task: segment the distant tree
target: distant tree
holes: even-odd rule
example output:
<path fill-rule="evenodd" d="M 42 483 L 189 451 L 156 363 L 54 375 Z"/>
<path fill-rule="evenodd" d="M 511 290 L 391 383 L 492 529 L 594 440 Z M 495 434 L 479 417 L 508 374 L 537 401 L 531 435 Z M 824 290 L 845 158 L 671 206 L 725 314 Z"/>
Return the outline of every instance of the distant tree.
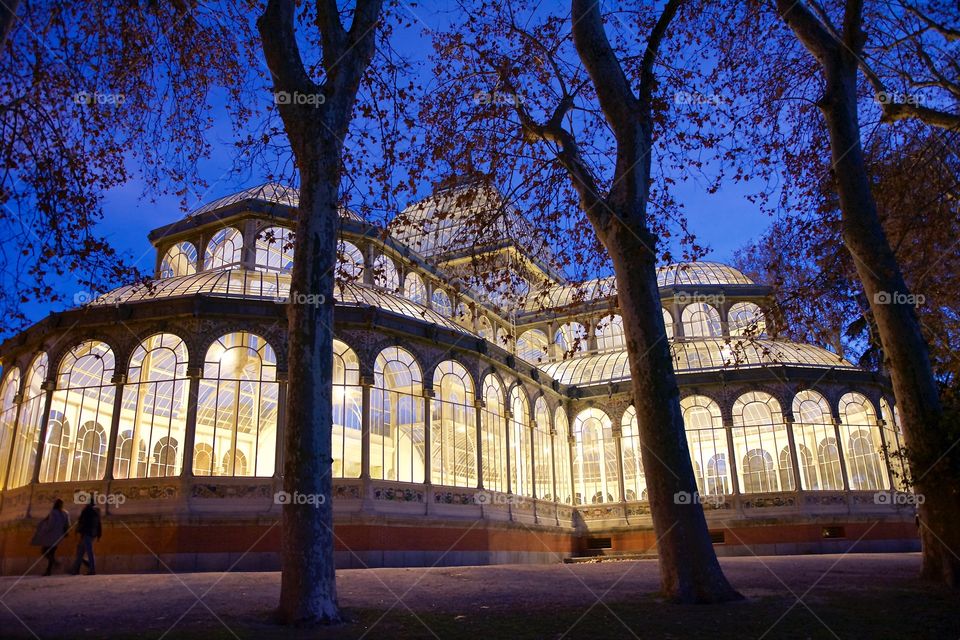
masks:
<path fill-rule="evenodd" d="M 668 234 L 676 211 L 662 178 L 652 194 L 655 130 L 663 130 L 668 104 L 659 84 L 670 55 L 661 49 L 682 1 L 673 0 L 634 15 L 628 24 L 615 23 L 617 14 L 602 15 L 598 2 L 573 0 L 570 15 L 556 14 L 534 3 L 491 0 L 462 4 L 463 18 L 436 37 L 435 74 L 441 85 L 424 109 L 425 123 L 433 129 L 427 141 L 435 159 L 474 167 L 471 178 L 506 190 L 508 202 L 530 213 L 539 236 L 527 248 L 534 252 L 547 239 L 559 241 L 562 266 L 574 259 L 597 270 L 612 264 L 630 363 L 633 393 L 661 570 L 661 588 L 668 598 L 682 602 L 722 602 L 740 597 L 722 575 L 699 502 L 678 500 L 677 495 L 695 496 L 697 492 L 662 313 L 656 274 L 661 238 Z M 630 35 L 632 27 L 645 35 L 640 43 Z"/>

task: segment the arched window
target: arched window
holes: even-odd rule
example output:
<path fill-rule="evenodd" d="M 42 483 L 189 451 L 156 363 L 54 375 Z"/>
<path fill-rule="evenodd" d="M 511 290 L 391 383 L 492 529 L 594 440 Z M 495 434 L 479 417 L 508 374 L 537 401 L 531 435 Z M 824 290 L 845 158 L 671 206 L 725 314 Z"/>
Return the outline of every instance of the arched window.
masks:
<path fill-rule="evenodd" d="M 424 479 L 424 432 L 422 380 L 421 371 L 413 355 L 400 347 L 387 347 L 376 358 L 374 370 L 374 386 L 371 395 L 370 458 L 370 475 L 376 479 L 423 483 Z"/>
<path fill-rule="evenodd" d="M 477 330 L 480 337 L 488 341 L 494 341 L 494 333 L 490 321 L 484 316 L 479 316 L 477 322 Z"/>
<path fill-rule="evenodd" d="M 190 242 L 179 242 L 170 247 L 166 252 L 161 260 L 160 273 L 160 278 L 169 278 L 196 274 L 198 266 L 198 251 L 194 244 Z"/>
<path fill-rule="evenodd" d="M 777 487 L 773 459 L 767 451 L 758 448 L 754 448 L 747 451 L 742 458 L 741 471 L 742 493 L 751 493 L 777 491 Z"/>
<path fill-rule="evenodd" d="M 72 348 L 62 359 L 58 373 L 57 388 L 53 395 L 47 435 L 41 469 L 41 482 L 102 480 L 105 472 L 107 437 L 103 425 L 111 426 L 116 388 L 112 381 L 115 364 L 113 352 L 105 343 L 94 341 L 86 341 Z M 71 438 L 66 426 L 80 424 L 76 439 Z M 64 426 L 61 440 L 51 439 L 60 425 Z"/>
<path fill-rule="evenodd" d="M 545 362 L 547 358 L 548 344 L 547 336 L 543 331 L 532 329 L 524 332 L 519 336 L 516 346 L 517 356 L 531 363 L 536 364 Z"/>
<path fill-rule="evenodd" d="M 889 488 L 888 480 L 880 452 L 882 448 L 881 434 L 874 407 L 866 397 L 858 393 L 848 393 L 842 397 L 839 404 L 841 424 L 840 429 L 848 478 L 851 490 L 872 491 Z"/>
<path fill-rule="evenodd" d="M 502 384 L 494 374 L 488 374 L 484 380 L 483 385 L 484 406 L 481 413 L 482 461 L 483 484 L 486 489 L 507 493 L 506 442 L 506 429 L 504 395 Z"/>
<path fill-rule="evenodd" d="M 433 387 L 435 395 L 431 403 L 431 474 L 432 482 L 437 485 L 464 487 L 474 487 L 478 486 L 476 428 L 476 406 L 474 384 L 467 371 L 460 363 L 450 360 L 440 363 L 434 372 Z"/>
<path fill-rule="evenodd" d="M 634 407 L 630 406 L 625 412 L 622 419 L 622 434 L 621 447 L 623 458 L 623 467 L 625 491 L 625 497 L 626 501 L 647 500 L 647 490 L 642 460 L 637 414 Z"/>
<path fill-rule="evenodd" d="M 555 428 L 554 447 L 556 466 L 557 501 L 567 504 L 573 504 L 571 467 L 570 462 L 570 448 L 568 418 L 562 405 L 554 413 L 554 424 Z"/>
<path fill-rule="evenodd" d="M 739 302 L 732 305 L 728 312 L 728 325 L 730 336 L 743 336 L 748 335 L 756 337 L 761 336 L 765 331 L 765 323 L 763 315 L 758 305 L 750 302 Z"/>
<path fill-rule="evenodd" d="M 384 289 L 392 293 L 396 293 L 400 290 L 399 274 L 394 263 L 390 258 L 383 254 L 379 254 L 374 261 L 373 273 L 375 285 Z"/>
<path fill-rule="evenodd" d="M 117 478 L 140 477 L 147 477 L 147 453 L 146 444 L 140 438 L 135 455 L 134 451 L 133 432 L 128 429 L 119 432 L 115 462 L 115 474 Z"/>
<path fill-rule="evenodd" d="M 588 333 L 586 327 L 582 324 L 578 322 L 571 322 L 561 325 L 554 337 L 554 341 L 563 355 L 584 352 L 588 351 Z"/>
<path fill-rule="evenodd" d="M 426 287 L 421 276 L 414 272 L 409 272 L 406 276 L 404 282 L 404 296 L 411 301 L 426 307 L 427 301 L 427 292 Z"/>
<path fill-rule="evenodd" d="M 769 394 L 761 392 L 749 392 L 740 396 L 733 406 L 733 435 L 734 447 L 739 459 L 751 462 L 751 466 L 741 465 L 740 474 L 741 492 L 748 493 L 763 491 L 792 491 L 794 487 L 792 468 L 778 468 L 773 455 L 787 447 L 788 453 L 786 460 L 790 462 L 788 437 L 780 406 L 776 399 Z"/>
<path fill-rule="evenodd" d="M 625 348 L 625 340 L 622 316 L 615 314 L 603 318 L 599 321 L 596 327 L 596 331 L 597 347 L 599 351 L 605 351 L 620 350 Z"/>
<path fill-rule="evenodd" d="M 16 425 L 17 399 L 20 383 L 20 369 L 14 366 L 3 378 L 3 382 L 0 386 L 0 489 L 4 488 L 4 484 L 7 473 L 7 467 Z"/>
<path fill-rule="evenodd" d="M 359 376 L 359 360 L 354 351 L 341 341 L 333 340 L 333 423 L 332 454 L 333 458 L 332 477 L 358 478 L 361 474 L 362 424 L 362 393 Z"/>
<path fill-rule="evenodd" d="M 255 247 L 255 266 L 258 271 L 286 273 L 292 272 L 294 255 L 294 230 L 285 227 L 273 226 L 261 230 L 257 235 Z"/>
<path fill-rule="evenodd" d="M 670 313 L 665 309 L 661 308 L 665 329 L 666 335 L 668 339 L 673 339 L 675 335 L 673 324 L 673 319 Z"/>
<path fill-rule="evenodd" d="M 432 295 L 431 302 L 432 307 L 436 312 L 445 317 L 450 318 L 453 314 L 453 309 L 451 301 L 447 293 L 441 289 L 435 288 Z"/>
<path fill-rule="evenodd" d="M 577 415 L 573 426 L 575 441 L 573 468 L 577 504 L 593 504 L 607 502 L 615 502 L 620 500 L 619 482 L 619 462 L 616 455 L 616 447 L 610 418 L 600 409 L 591 408 L 583 410 Z"/>
<path fill-rule="evenodd" d="M 821 484 L 821 488 L 825 490 L 842 490 L 844 486 L 843 481 L 841 463 L 836 438 L 831 435 L 822 439 L 818 445 L 818 468 Z"/>
<path fill-rule="evenodd" d="M 886 447 L 885 454 L 890 472 L 892 483 L 897 491 L 907 491 L 910 485 L 907 476 L 908 467 L 904 455 L 903 435 L 901 430 L 898 413 L 896 407 L 892 407 L 884 397 L 880 401 L 884 438 Z"/>
<path fill-rule="evenodd" d="M 196 445 L 194 452 L 194 466 L 193 473 L 197 476 L 210 475 L 210 471 L 213 467 L 213 452 L 211 446 L 205 443 L 201 443 Z"/>
<path fill-rule="evenodd" d="M 528 399 L 526 394 L 521 387 L 517 386 L 512 389 L 510 396 L 511 408 L 510 458 L 511 468 L 511 489 L 514 494 L 533 497 L 533 484 L 532 480 L 533 464 L 531 446 L 532 434 Z"/>
<path fill-rule="evenodd" d="M 556 500 L 554 493 L 553 449 L 551 431 L 551 417 L 549 408 L 544 398 L 540 396 L 535 403 L 534 415 L 535 419 L 534 426 L 534 446 L 533 451 L 535 490 L 535 497 L 544 500 Z"/>
<path fill-rule="evenodd" d="M 23 395 L 14 442 L 7 488 L 16 488 L 30 483 L 37 457 L 39 433 L 44 405 L 45 392 L 42 386 L 47 377 L 48 360 L 46 353 L 39 353 L 33 360 L 26 373 Z"/>
<path fill-rule="evenodd" d="M 204 270 L 234 268 L 240 266 L 242 258 L 243 237 L 239 230 L 231 227 L 227 227 L 216 232 L 208 243 L 204 255 Z"/>
<path fill-rule="evenodd" d="M 165 436 L 156 442 L 153 448 L 153 453 L 150 465 L 150 477 L 159 477 L 179 475 L 179 468 L 181 463 L 179 442 L 176 438 Z"/>
<path fill-rule="evenodd" d="M 686 305 L 682 310 L 681 317 L 685 337 L 720 337 L 722 333 L 720 316 L 716 308 L 709 304 L 697 302 Z"/>
<path fill-rule="evenodd" d="M 195 455 L 201 445 L 206 445 L 210 453 L 210 466 L 200 469 L 194 464 L 196 475 L 269 477 L 273 475 L 276 457 L 278 400 L 279 388 L 276 376 L 276 358 L 273 348 L 260 336 L 246 332 L 237 332 L 222 336 L 208 348 L 205 358 L 203 377 L 199 386 L 196 434 L 194 445 Z"/>
<path fill-rule="evenodd" d="M 338 250 L 336 276 L 337 281 L 350 283 L 361 282 L 363 278 L 364 263 L 363 254 L 357 246 L 348 241 L 342 240 L 338 242 Z"/>
<path fill-rule="evenodd" d="M 90 421 L 81 426 L 78 431 L 72 471 L 70 479 L 74 481 L 85 479 L 98 479 L 103 477 L 106 470 L 107 446 L 108 436 L 101 424 Z"/>
<path fill-rule="evenodd" d="M 718 496 L 732 493 L 730 470 L 727 463 L 729 457 L 726 433 L 723 425 L 720 408 L 714 401 L 705 396 L 692 395 L 682 399 L 681 404 L 686 435 L 700 494 Z M 705 468 L 710 469 L 712 465 L 714 474 L 707 479 L 706 485 L 701 471 Z"/>
<path fill-rule="evenodd" d="M 146 449 L 154 451 L 159 441 L 183 443 L 185 438 L 189 383 L 187 377 L 188 357 L 186 345 L 178 336 L 164 333 L 152 336 L 141 342 L 131 357 L 126 384 L 123 388 L 119 431 L 129 431 L 132 441 L 145 443 Z M 121 465 L 120 449 L 125 444 L 118 438 L 114 470 L 114 478 L 144 477 L 144 471 L 154 478 L 158 473 L 175 476 L 180 474 L 181 459 L 172 460 L 172 464 L 151 462 L 148 468 L 145 459 L 130 460 L 134 464 Z M 168 457 L 173 450 L 179 455 L 182 451 L 179 446 L 172 450 L 164 449 L 163 454 Z"/>
<path fill-rule="evenodd" d="M 828 402 L 822 395 L 812 390 L 802 390 L 794 396 L 792 403 L 794 438 L 798 448 L 798 458 L 801 468 L 801 485 L 804 490 L 839 490 L 843 489 L 842 474 L 839 464 L 839 457 L 834 458 L 831 451 L 836 452 L 835 430 Z M 806 450 L 806 457 L 799 454 Z M 816 459 L 812 452 L 817 452 Z"/>

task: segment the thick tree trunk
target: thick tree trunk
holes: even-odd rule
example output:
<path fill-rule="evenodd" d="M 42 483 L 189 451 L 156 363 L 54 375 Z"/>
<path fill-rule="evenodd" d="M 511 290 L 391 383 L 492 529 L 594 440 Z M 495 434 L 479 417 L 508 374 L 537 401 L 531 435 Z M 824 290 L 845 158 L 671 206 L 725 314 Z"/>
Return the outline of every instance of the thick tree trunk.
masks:
<path fill-rule="evenodd" d="M 16 21 L 16 14 L 21 0 L 7 0 L 4 2 L 0 3 L 0 55 L 5 47 L 11 31 Z"/>
<path fill-rule="evenodd" d="M 877 326 L 902 423 L 915 492 L 924 499 L 920 512 L 923 553 L 922 577 L 960 587 L 960 483 L 955 462 L 957 454 L 950 440 L 928 354 L 913 301 L 881 224 L 861 148 L 856 87 L 857 61 L 850 52 L 842 51 L 825 64 L 827 87 L 821 106 L 829 130 L 835 177 L 842 215 L 842 231 L 845 244 L 853 258 Z"/>
<path fill-rule="evenodd" d="M 672 601 L 687 603 L 711 603 L 735 600 L 742 598 L 728 582 L 718 562 L 700 503 L 679 401 L 679 391 L 672 365 L 672 358 L 663 320 L 656 274 L 656 259 L 645 240 L 624 226 L 617 225 L 618 231 L 604 238 L 604 243 L 611 256 L 616 275 L 619 302 L 630 361 L 634 401 L 637 414 L 642 456 L 659 559 L 662 593 Z"/>
<path fill-rule="evenodd" d="M 279 615 L 286 624 L 329 623 L 339 620 L 335 580 L 332 488 L 332 348 L 334 317 L 334 287 L 338 218 L 339 154 L 335 144 L 326 155 L 318 153 L 311 157 L 297 157 L 301 167 L 300 201 L 288 320 L 289 324 L 289 378 L 287 396 L 287 420 L 284 435 L 284 491 L 292 498 L 282 511 L 282 571 Z M 320 304 L 301 304 L 318 299 Z"/>

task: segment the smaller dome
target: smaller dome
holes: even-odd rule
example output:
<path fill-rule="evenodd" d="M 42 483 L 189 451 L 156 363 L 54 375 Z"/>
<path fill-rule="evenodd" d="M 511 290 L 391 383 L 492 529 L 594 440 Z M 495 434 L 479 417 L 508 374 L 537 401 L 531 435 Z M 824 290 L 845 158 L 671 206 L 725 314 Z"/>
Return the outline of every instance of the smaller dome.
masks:
<path fill-rule="evenodd" d="M 721 263 L 696 261 L 692 262 L 675 263 L 658 268 L 657 272 L 658 286 L 663 287 L 679 285 L 754 285 L 754 282 L 737 269 Z"/>
<path fill-rule="evenodd" d="M 225 196 L 204 205 L 188 214 L 187 217 L 193 217 L 243 202 L 250 201 L 280 205 L 295 208 L 299 206 L 299 190 L 293 187 L 274 182 L 269 182 Z M 341 208 L 340 216 L 360 221 L 360 216 L 346 208 Z"/>

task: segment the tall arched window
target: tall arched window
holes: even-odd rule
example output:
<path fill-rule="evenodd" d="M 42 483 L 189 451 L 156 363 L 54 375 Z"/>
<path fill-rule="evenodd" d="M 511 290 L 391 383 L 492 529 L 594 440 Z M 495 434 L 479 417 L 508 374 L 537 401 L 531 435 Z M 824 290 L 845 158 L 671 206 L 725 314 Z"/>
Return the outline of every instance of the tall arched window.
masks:
<path fill-rule="evenodd" d="M 885 398 L 881 398 L 880 404 L 886 450 L 885 451 L 891 475 L 891 479 L 895 489 L 899 491 L 906 491 L 910 484 L 907 477 L 907 462 L 904 457 L 903 446 L 903 437 L 898 415 L 896 408 L 891 406 Z"/>
<path fill-rule="evenodd" d="M 333 345 L 334 358 L 333 373 L 333 433 L 332 448 L 333 462 L 332 473 L 333 477 L 359 478 L 361 474 L 362 426 L 362 393 L 359 376 L 359 359 L 351 348 L 339 340 L 334 340 Z"/>
<path fill-rule="evenodd" d="M 431 301 L 431 305 L 434 311 L 447 318 L 453 317 L 453 307 L 450 298 L 446 292 L 439 288 L 435 288 L 432 295 Z"/>
<path fill-rule="evenodd" d="M 426 287 L 422 278 L 419 274 L 411 271 L 406 276 L 404 280 L 404 296 L 411 301 L 426 307 L 427 301 L 427 292 Z"/>
<path fill-rule="evenodd" d="M 802 390 L 794 396 L 792 403 L 794 438 L 798 448 L 798 458 L 801 469 L 801 485 L 804 490 L 839 490 L 843 488 L 842 473 L 838 456 L 833 455 L 837 451 L 834 426 L 828 401 L 820 394 L 812 390 Z M 806 457 L 799 455 L 801 451 L 806 451 Z"/>
<path fill-rule="evenodd" d="M 706 303 L 699 302 L 689 304 L 684 307 L 681 314 L 681 320 L 683 324 L 684 337 L 720 337 L 722 333 L 720 315 L 716 308 Z"/>
<path fill-rule="evenodd" d="M 647 490 L 644 471 L 642 462 L 637 413 L 634 407 L 630 406 L 625 412 L 622 419 L 622 432 L 621 447 L 623 458 L 623 467 L 625 491 L 625 497 L 626 501 L 647 500 Z"/>
<path fill-rule="evenodd" d="M 126 439 L 118 438 L 113 477 L 119 479 L 137 477 L 175 476 L 180 474 L 182 448 L 178 444 L 185 441 L 186 419 L 189 384 L 187 377 L 188 357 L 186 345 L 178 336 L 171 334 L 156 334 L 141 342 L 131 358 L 126 383 L 123 388 L 119 432 L 130 434 Z M 162 454 L 162 459 L 154 455 L 147 465 L 146 459 L 124 459 L 122 447 L 127 446 L 131 455 L 133 442 L 142 443 L 145 449 L 155 454 Z M 157 449 L 161 440 L 167 444 Z M 173 442 L 178 443 L 173 449 L 169 445 Z"/>
<path fill-rule="evenodd" d="M 842 397 L 839 404 L 841 421 L 840 430 L 843 440 L 845 461 L 851 490 L 872 491 L 889 488 L 888 478 L 881 455 L 882 445 L 880 430 L 874 407 L 866 397 L 858 393 L 848 393 Z"/>
<path fill-rule="evenodd" d="M 510 458 L 511 466 L 511 489 L 514 494 L 532 497 L 533 493 L 532 475 L 533 471 L 533 463 L 531 447 L 532 434 L 528 399 L 526 394 L 521 387 L 517 386 L 512 389 L 510 396 L 511 408 L 511 427 L 510 440 L 511 454 Z"/>
<path fill-rule="evenodd" d="M 670 313 L 665 309 L 661 308 L 663 320 L 664 322 L 666 335 L 668 339 L 673 339 L 675 335 L 673 324 L 673 319 Z"/>
<path fill-rule="evenodd" d="M 33 360 L 25 376 L 23 396 L 14 442 L 7 488 L 16 488 L 30 483 L 37 457 L 39 432 L 43 414 L 45 393 L 42 385 L 47 378 L 48 360 L 46 353 L 39 353 Z"/>
<path fill-rule="evenodd" d="M 160 278 L 169 278 L 196 274 L 198 266 L 198 251 L 194 244 L 190 242 L 179 242 L 170 247 L 166 252 L 161 260 L 160 273 Z"/>
<path fill-rule="evenodd" d="M 547 360 L 548 342 L 547 335 L 542 331 L 536 329 L 533 329 L 522 332 L 517 340 L 516 348 L 517 356 L 531 363 L 536 364 L 544 362 Z"/>
<path fill-rule="evenodd" d="M 20 384 L 20 371 L 18 367 L 14 367 L 6 373 L 0 386 L 0 489 L 4 488 L 10 451 L 13 441 L 16 423 L 17 402 L 16 402 Z"/>
<path fill-rule="evenodd" d="M 561 353 L 566 354 L 585 352 L 589 349 L 588 340 L 588 333 L 586 327 L 582 324 L 578 322 L 563 323 L 554 336 L 554 342 L 558 346 Z"/>
<path fill-rule="evenodd" d="M 486 489 L 502 492 L 508 492 L 507 480 L 505 403 L 503 386 L 495 374 L 488 374 L 483 383 L 483 394 L 484 406 L 481 413 L 482 461 L 483 484 Z"/>
<path fill-rule="evenodd" d="M 758 305 L 750 302 L 739 302 L 732 305 L 728 312 L 728 325 L 730 336 L 741 336 L 748 335 L 757 337 L 761 335 L 765 332 L 765 323 L 763 315 Z"/>
<path fill-rule="evenodd" d="M 394 263 L 390 258 L 383 254 L 379 254 L 374 261 L 373 273 L 375 285 L 384 289 L 392 293 L 396 293 L 400 290 L 399 274 Z"/>
<path fill-rule="evenodd" d="M 749 392 L 738 397 L 733 407 L 733 438 L 735 450 L 741 463 L 739 473 L 741 492 L 748 493 L 775 491 L 790 491 L 794 489 L 792 467 L 776 466 L 781 459 L 776 458 L 781 450 L 787 447 L 788 454 L 785 461 L 790 462 L 788 437 L 780 406 L 776 399 L 769 394 L 761 392 Z"/>
<path fill-rule="evenodd" d="M 276 376 L 276 358 L 273 348 L 260 336 L 246 332 L 237 332 L 222 336 L 208 348 L 205 358 L 203 378 L 200 383 L 194 447 L 195 455 L 201 450 L 209 452 L 209 466 L 201 468 L 194 464 L 196 475 L 269 477 L 273 475 L 276 456 L 279 385 Z"/>
<path fill-rule="evenodd" d="M 107 435 L 112 420 L 116 388 L 112 381 L 115 366 L 114 355 L 109 346 L 99 341 L 86 341 L 74 347 L 64 357 L 58 370 L 57 389 L 53 395 L 41 470 L 41 482 L 102 480 L 106 470 Z M 70 435 L 68 425 L 80 425 L 75 439 Z"/>
<path fill-rule="evenodd" d="M 557 501 L 567 504 L 573 504 L 572 483 L 570 460 L 570 448 L 568 418 L 565 409 L 561 406 L 554 412 L 554 424 L 556 432 L 554 438 L 554 450 L 556 466 Z"/>
<path fill-rule="evenodd" d="M 431 403 L 431 474 L 432 482 L 437 485 L 464 487 L 474 487 L 478 486 L 476 428 L 476 406 L 474 384 L 467 371 L 460 363 L 450 360 L 440 363 L 434 373 L 433 387 L 435 395 Z"/>
<path fill-rule="evenodd" d="M 607 502 L 615 502 L 620 500 L 619 480 L 619 461 L 616 455 L 616 447 L 610 418 L 600 409 L 590 408 L 578 413 L 573 426 L 575 441 L 573 468 L 574 482 L 577 504 L 593 504 Z"/>
<path fill-rule="evenodd" d="M 700 494 L 718 496 L 732 493 L 732 485 L 728 461 L 729 457 L 727 440 L 720 409 L 716 402 L 705 396 L 692 395 L 682 399 L 680 403 L 691 457 Z M 704 469 L 711 473 L 705 480 L 702 474 Z"/>
<path fill-rule="evenodd" d="M 413 355 L 400 347 L 387 347 L 376 358 L 374 370 L 374 387 L 371 394 L 370 457 L 370 475 L 376 479 L 423 483 L 424 479 L 424 434 L 422 377 L 421 371 Z"/>
<path fill-rule="evenodd" d="M 597 347 L 599 351 L 605 351 L 620 350 L 625 347 L 625 340 L 622 316 L 615 314 L 603 318 L 599 321 L 596 327 L 596 331 Z"/>
<path fill-rule="evenodd" d="M 534 442 L 533 457 L 534 463 L 535 497 L 544 500 L 556 500 L 554 493 L 553 449 L 551 431 L 551 416 L 549 408 L 544 398 L 540 396 L 535 403 Z"/>
<path fill-rule="evenodd" d="M 255 247 L 255 266 L 258 271 L 286 273 L 292 272 L 294 255 L 294 230 L 285 227 L 273 226 L 261 230 L 257 235 Z"/>
<path fill-rule="evenodd" d="M 357 282 L 361 282 L 363 278 L 364 262 L 363 255 L 359 248 L 349 241 L 342 240 L 338 242 L 338 250 L 336 276 L 337 280 L 349 283 Z"/>
<path fill-rule="evenodd" d="M 242 259 L 243 236 L 238 229 L 227 227 L 216 232 L 208 243 L 204 255 L 204 269 L 222 269 L 239 267 Z"/>

